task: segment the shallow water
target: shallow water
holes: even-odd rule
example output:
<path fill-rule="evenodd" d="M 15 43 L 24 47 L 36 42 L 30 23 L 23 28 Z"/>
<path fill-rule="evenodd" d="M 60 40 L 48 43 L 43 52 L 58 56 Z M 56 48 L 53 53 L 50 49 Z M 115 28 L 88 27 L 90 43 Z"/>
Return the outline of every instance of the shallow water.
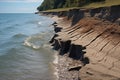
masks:
<path fill-rule="evenodd" d="M 53 34 L 52 27 L 49 27 L 52 22 L 53 22 L 50 18 L 33 14 L 0 14 L 0 80 L 53 80 L 53 71 L 51 65 L 51 63 L 53 59 L 53 52 L 50 48 L 48 42 L 52 35 Z"/>

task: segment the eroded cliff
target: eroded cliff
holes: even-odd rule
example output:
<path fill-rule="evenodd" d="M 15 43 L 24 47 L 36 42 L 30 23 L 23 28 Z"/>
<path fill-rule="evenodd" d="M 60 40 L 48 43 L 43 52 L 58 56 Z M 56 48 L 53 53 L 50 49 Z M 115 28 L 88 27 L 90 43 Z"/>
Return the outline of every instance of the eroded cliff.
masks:
<path fill-rule="evenodd" d="M 59 19 L 56 23 L 53 24 L 55 29 L 56 34 L 54 36 L 50 41 L 54 49 L 58 51 L 60 55 L 64 55 L 69 57 L 72 58 L 72 63 L 68 63 L 68 68 L 65 68 L 69 71 L 71 69 L 78 68 L 80 78 L 67 78 L 67 76 L 64 78 L 59 78 L 59 80 L 79 80 L 77 79 L 86 80 L 120 80 L 120 5 L 115 5 L 117 6 L 105 7 L 90 9 L 75 9 L 67 11 L 59 12 L 43 12 L 44 14 L 49 15 L 56 15 L 63 19 Z M 70 66 L 73 68 L 68 69 Z M 73 64 L 74 64 L 74 68 L 73 66 L 70 65 Z M 67 63 L 66 61 L 65 66 Z M 79 60 L 80 62 L 80 63 L 78 62 Z M 78 65 L 82 64 L 81 65 L 81 66 Z"/>

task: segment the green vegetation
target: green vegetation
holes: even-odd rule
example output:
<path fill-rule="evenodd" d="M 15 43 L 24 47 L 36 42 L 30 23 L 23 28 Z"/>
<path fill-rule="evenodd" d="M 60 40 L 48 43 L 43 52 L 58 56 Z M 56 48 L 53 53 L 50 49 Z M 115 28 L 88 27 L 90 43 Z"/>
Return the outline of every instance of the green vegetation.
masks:
<path fill-rule="evenodd" d="M 40 4 L 42 5 L 37 8 L 39 11 L 49 10 L 52 9 L 65 8 L 76 7 L 80 7 L 86 4 L 93 3 L 91 2 L 96 2 L 105 1 L 103 0 L 44 0 L 42 4 Z"/>
<path fill-rule="evenodd" d="M 53 11 L 51 12 L 56 11 L 54 12 L 59 11 L 66 11 L 70 9 L 81 8 L 94 8 L 107 6 L 116 5 L 120 5 L 120 0 L 44 0 L 42 4 L 40 4 L 42 5 L 37 8 L 39 12 L 40 11 L 45 11 L 50 12 Z"/>
<path fill-rule="evenodd" d="M 95 8 L 108 6 L 116 5 L 120 5 L 120 0 L 106 0 L 103 2 L 92 3 L 84 6 L 82 7 L 87 8 L 91 8 L 89 7 Z"/>
<path fill-rule="evenodd" d="M 43 12 L 56 12 L 65 11 L 69 11 L 71 9 L 77 9 L 81 7 L 71 7 L 69 8 L 63 8 L 53 9 L 42 11 Z"/>

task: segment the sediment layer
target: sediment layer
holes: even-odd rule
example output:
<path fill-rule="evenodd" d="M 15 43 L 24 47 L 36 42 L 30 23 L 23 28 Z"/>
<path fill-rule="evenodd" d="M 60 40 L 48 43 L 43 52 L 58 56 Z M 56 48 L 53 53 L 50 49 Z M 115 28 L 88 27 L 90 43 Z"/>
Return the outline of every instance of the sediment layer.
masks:
<path fill-rule="evenodd" d="M 60 17 L 60 19 L 54 23 L 53 23 L 55 31 L 56 32 L 54 36 L 51 40 L 50 43 L 52 44 L 53 48 L 54 49 L 58 51 L 60 55 L 64 56 L 59 65 L 63 64 L 62 65 L 60 68 L 65 65 L 64 69 L 59 70 L 60 75 L 59 78 L 59 80 L 106 80 L 120 80 L 120 5 L 115 5 L 117 6 L 105 7 L 98 8 L 92 9 L 74 9 L 69 11 L 57 12 L 43 12 L 43 14 L 47 15 L 51 15 Z M 67 76 L 65 76 L 68 73 L 71 73 L 71 77 Z M 67 73 L 65 74 L 60 72 L 65 72 Z M 61 77 L 62 73 L 63 75 L 63 77 Z M 73 74 L 73 78 L 72 76 Z"/>

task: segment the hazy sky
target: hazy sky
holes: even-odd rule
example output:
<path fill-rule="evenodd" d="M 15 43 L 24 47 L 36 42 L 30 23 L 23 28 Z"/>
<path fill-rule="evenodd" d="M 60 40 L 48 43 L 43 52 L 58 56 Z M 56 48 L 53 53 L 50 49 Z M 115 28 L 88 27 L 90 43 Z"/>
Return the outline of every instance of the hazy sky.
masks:
<path fill-rule="evenodd" d="M 40 5 L 43 0 L 0 0 L 0 13 L 34 13 L 35 12 L 37 7 Z"/>

